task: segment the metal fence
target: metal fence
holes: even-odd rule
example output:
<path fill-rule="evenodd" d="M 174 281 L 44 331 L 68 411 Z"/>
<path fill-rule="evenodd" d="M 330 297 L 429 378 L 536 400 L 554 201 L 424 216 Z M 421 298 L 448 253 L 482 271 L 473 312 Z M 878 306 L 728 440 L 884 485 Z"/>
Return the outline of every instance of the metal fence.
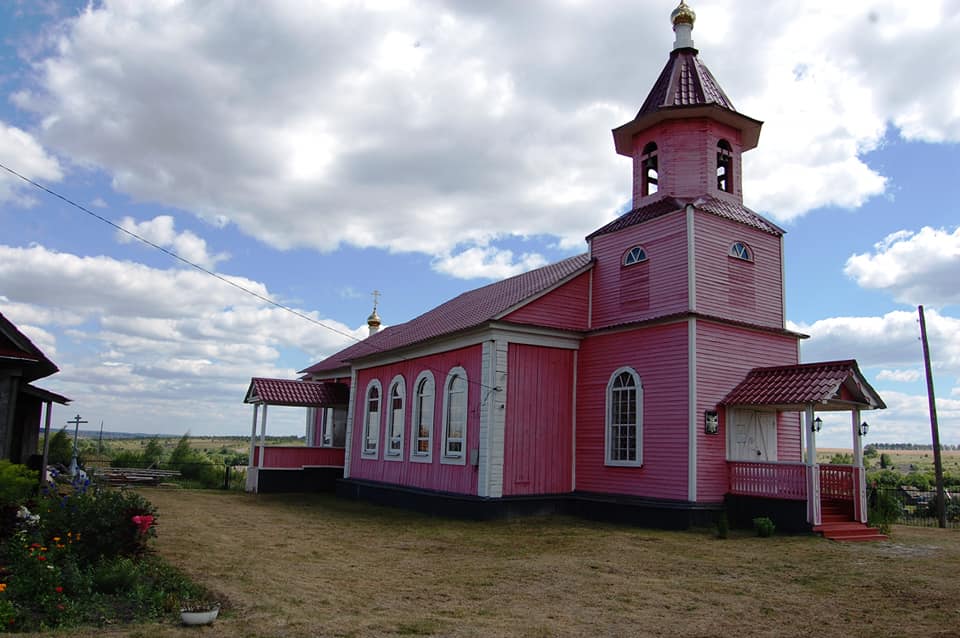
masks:
<path fill-rule="evenodd" d="M 906 486 L 891 487 L 883 486 L 870 486 L 867 495 L 871 512 L 884 507 L 893 512 L 896 517 L 895 523 L 923 527 L 937 527 L 936 490 L 923 490 Z M 960 529 L 960 490 L 948 490 L 946 492 L 946 518 L 948 527 Z"/>

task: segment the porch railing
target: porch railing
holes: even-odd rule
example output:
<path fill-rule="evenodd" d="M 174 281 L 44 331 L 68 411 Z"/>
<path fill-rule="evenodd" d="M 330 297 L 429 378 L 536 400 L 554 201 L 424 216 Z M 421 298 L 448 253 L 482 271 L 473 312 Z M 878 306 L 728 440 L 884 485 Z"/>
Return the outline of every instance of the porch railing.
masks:
<path fill-rule="evenodd" d="M 261 449 L 265 450 L 263 468 L 293 468 L 298 469 L 306 466 L 323 467 L 344 467 L 345 448 L 338 448 L 271 446 L 263 448 L 257 446 L 254 451 L 253 466 L 258 467 Z"/>
<path fill-rule="evenodd" d="M 853 501 L 855 492 L 855 466 L 845 465 L 820 465 L 820 485 L 821 499 Z"/>
<path fill-rule="evenodd" d="M 806 466 L 801 463 L 770 463 L 728 462 L 730 493 L 738 495 L 795 500 L 805 500 L 807 495 L 806 478 Z"/>

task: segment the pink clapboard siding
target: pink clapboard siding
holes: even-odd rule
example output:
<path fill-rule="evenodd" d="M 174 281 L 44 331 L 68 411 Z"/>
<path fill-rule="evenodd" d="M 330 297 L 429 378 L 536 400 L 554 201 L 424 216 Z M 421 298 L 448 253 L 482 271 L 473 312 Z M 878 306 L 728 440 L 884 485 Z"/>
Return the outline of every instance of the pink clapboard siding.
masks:
<path fill-rule="evenodd" d="M 294 446 L 266 446 L 264 458 L 264 468 L 301 468 L 310 466 L 317 467 L 344 467 L 344 448 L 292 447 Z M 253 465 L 258 467 L 261 447 L 255 446 Z"/>
<path fill-rule="evenodd" d="M 480 405 L 485 393 L 481 380 L 482 345 L 473 346 L 358 371 L 352 420 L 350 477 L 440 491 L 476 495 L 477 491 L 477 467 L 469 464 L 470 451 L 479 448 L 479 423 Z M 465 447 L 466 463 L 462 465 L 442 464 L 443 395 L 447 375 L 451 369 L 458 366 L 465 369 L 467 376 L 467 434 Z M 432 463 L 410 462 L 411 428 L 414 384 L 419 374 L 427 369 L 433 374 L 435 387 Z M 387 395 L 392 381 L 396 375 L 402 375 L 405 381 L 404 430 L 403 449 L 398 461 L 384 459 Z M 376 460 L 361 456 L 365 395 L 368 384 L 374 378 L 379 380 L 382 388 L 382 400 L 378 454 Z"/>
<path fill-rule="evenodd" d="M 780 238 L 759 230 L 697 210 L 695 214 L 697 311 L 705 314 L 769 327 L 782 328 L 784 324 Z M 754 256 L 753 263 L 729 257 L 730 246 L 737 241 L 747 244 Z"/>
<path fill-rule="evenodd" d="M 688 436 L 688 329 L 686 321 L 590 337 L 582 342 L 578 360 L 578 374 L 576 436 L 576 487 L 577 491 L 600 492 L 685 500 L 687 496 Z M 606 387 L 613 373 L 623 366 L 630 366 L 640 375 L 643 388 L 643 467 L 609 467 L 605 465 L 605 439 Z"/>
<path fill-rule="evenodd" d="M 584 273 L 576 278 L 504 317 L 506 321 L 580 331 L 585 330 L 588 324 L 589 273 Z"/>
<path fill-rule="evenodd" d="M 571 465 L 574 353 L 570 350 L 514 344 L 510 344 L 508 351 L 508 370 L 507 405 L 505 418 L 503 495 L 532 494 L 557 494 L 571 491 Z"/>
<path fill-rule="evenodd" d="M 634 139 L 634 207 L 640 207 L 666 194 L 692 200 L 705 193 L 716 196 L 742 198 L 740 161 L 741 149 L 740 133 L 733 128 L 705 118 L 665 121 L 637 135 Z M 658 148 L 659 186 L 657 193 L 641 198 L 641 166 L 639 159 L 643 149 L 649 142 L 655 142 Z M 732 145 L 734 161 L 733 172 L 734 189 L 732 194 L 721 193 L 716 186 L 716 162 L 717 144 L 720 139 L 725 139 Z"/>
<path fill-rule="evenodd" d="M 597 261 L 593 270 L 593 328 L 600 328 L 685 311 L 688 306 L 686 222 L 685 212 L 681 210 L 628 228 L 615 233 L 597 236 L 592 240 L 591 251 Z M 630 266 L 622 266 L 623 255 L 636 245 L 643 245 L 649 260 Z"/>
<path fill-rule="evenodd" d="M 698 422 L 702 422 L 703 411 L 720 409 L 717 404 L 755 367 L 797 364 L 797 339 L 788 335 L 778 335 L 699 319 L 696 324 L 697 408 Z M 722 416 L 720 432 L 715 435 L 706 435 L 702 427 L 697 427 L 697 498 L 698 502 L 720 502 L 728 490 L 727 445 L 725 426 Z M 778 417 L 778 461 L 800 461 L 800 433 L 797 415 L 787 413 Z"/>

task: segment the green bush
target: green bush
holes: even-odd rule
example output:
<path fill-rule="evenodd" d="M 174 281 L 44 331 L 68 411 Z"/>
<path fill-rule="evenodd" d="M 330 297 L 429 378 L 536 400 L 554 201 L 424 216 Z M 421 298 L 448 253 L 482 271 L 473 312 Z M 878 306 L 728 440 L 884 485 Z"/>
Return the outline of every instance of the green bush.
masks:
<path fill-rule="evenodd" d="M 772 520 L 767 517 L 758 517 L 753 519 L 753 525 L 759 537 L 768 537 L 772 536 L 775 530 L 775 526 Z"/>
<path fill-rule="evenodd" d="M 716 522 L 716 530 L 717 538 L 722 539 L 728 538 L 729 534 L 729 523 L 726 511 L 722 511 L 719 515 Z"/>
<path fill-rule="evenodd" d="M 14 464 L 7 460 L 0 460 L 0 508 L 12 506 L 16 507 L 26 502 L 34 493 L 37 487 L 39 476 L 37 472 L 29 470 L 26 466 Z"/>
<path fill-rule="evenodd" d="M 871 490 L 869 494 L 868 521 L 871 526 L 876 527 L 885 533 L 889 532 L 890 526 L 903 516 L 903 505 L 893 490 L 880 489 L 878 490 Z"/>

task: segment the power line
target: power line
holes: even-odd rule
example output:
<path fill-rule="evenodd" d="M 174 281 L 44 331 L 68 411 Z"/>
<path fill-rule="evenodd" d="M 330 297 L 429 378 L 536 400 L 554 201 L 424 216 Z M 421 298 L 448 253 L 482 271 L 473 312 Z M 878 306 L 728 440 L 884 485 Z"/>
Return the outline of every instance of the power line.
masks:
<path fill-rule="evenodd" d="M 380 349 L 353 335 L 328 325 L 293 308 L 275 301 L 257 292 L 239 284 L 141 236 L 134 232 L 125 228 L 63 195 L 43 185 L 0 163 L 0 167 L 12 175 L 121 232 L 199 271 L 233 287 L 257 299 L 330 331 L 353 340 L 358 345 L 362 345 L 368 349 L 370 354 L 380 354 L 390 351 Z M 467 378 L 468 383 L 492 391 L 499 390 L 499 386 L 489 386 L 485 383 Z M 445 374 L 442 370 L 424 364 L 424 368 L 438 374 Z M 398 356 L 400 361 L 411 361 L 409 357 Z M 489 395 L 481 403 L 487 399 Z"/>
<path fill-rule="evenodd" d="M 363 341 L 352 334 L 340 330 L 315 319 L 295 309 L 275 301 L 210 270 L 123 227 L 76 202 L 36 182 L 1 163 L 0 167 L 18 178 L 74 207 L 125 234 L 197 270 L 277 308 L 291 313 L 314 324 L 360 343 Z"/>

